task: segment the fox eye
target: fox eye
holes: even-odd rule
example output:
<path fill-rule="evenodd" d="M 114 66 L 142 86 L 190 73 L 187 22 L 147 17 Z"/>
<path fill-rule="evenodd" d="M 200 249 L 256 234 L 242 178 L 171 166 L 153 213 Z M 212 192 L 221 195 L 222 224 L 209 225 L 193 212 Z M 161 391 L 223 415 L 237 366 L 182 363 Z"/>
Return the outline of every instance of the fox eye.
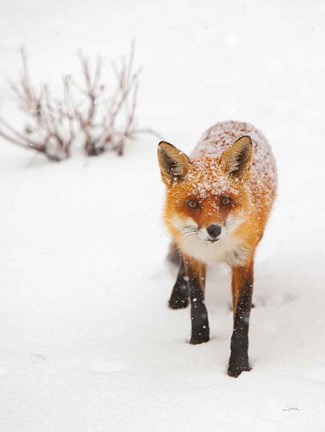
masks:
<path fill-rule="evenodd" d="M 191 200 L 187 200 L 186 203 L 187 207 L 190 209 L 196 209 L 198 206 L 199 205 L 197 201 L 195 200 L 189 199 Z"/>
<path fill-rule="evenodd" d="M 228 206 L 230 205 L 232 201 L 231 198 L 224 196 L 223 196 L 220 198 L 220 202 L 222 206 Z"/>

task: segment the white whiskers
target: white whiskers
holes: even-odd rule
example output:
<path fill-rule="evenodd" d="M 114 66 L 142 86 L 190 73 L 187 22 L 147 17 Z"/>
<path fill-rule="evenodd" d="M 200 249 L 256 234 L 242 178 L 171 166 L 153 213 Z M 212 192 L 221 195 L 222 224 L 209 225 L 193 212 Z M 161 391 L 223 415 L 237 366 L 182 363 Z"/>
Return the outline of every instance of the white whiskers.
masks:
<path fill-rule="evenodd" d="M 230 265 L 241 265 L 245 263 L 249 255 L 249 249 L 240 238 L 235 235 L 235 232 L 244 220 L 240 215 L 236 217 L 229 217 L 225 226 L 223 226 L 222 231 L 217 242 L 210 242 L 207 232 L 205 228 L 199 228 L 195 222 L 190 219 L 183 220 L 178 217 L 173 218 L 172 222 L 174 226 L 180 233 L 179 246 L 184 253 L 204 263 L 210 263 L 224 262 Z"/>

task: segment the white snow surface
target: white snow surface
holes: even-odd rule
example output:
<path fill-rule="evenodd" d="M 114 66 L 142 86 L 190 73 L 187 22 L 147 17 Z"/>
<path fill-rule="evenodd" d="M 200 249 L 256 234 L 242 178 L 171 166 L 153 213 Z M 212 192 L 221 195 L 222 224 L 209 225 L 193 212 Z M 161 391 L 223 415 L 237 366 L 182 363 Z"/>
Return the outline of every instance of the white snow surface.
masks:
<path fill-rule="evenodd" d="M 218 121 L 231 120 L 249 121 L 265 134 L 275 154 L 280 177 L 277 201 L 256 258 L 255 295 L 250 332 L 250 356 L 253 370 L 233 380 L 226 375 L 232 324 L 229 269 L 221 267 L 211 269 L 208 276 L 207 298 L 212 340 L 207 344 L 192 346 L 188 343 L 190 325 L 189 310 L 173 311 L 166 307 L 175 276 L 164 260 L 169 240 L 161 219 L 164 194 L 156 158 L 156 138 L 145 134 L 129 146 L 124 158 L 109 154 L 88 160 L 77 150 L 73 158 L 58 165 L 0 140 L 0 197 L 1 201 L 0 248 L 0 432 L 191 432 L 196 431 L 325 432 L 325 275 L 324 266 L 325 222 L 324 118 L 325 112 L 324 1 L 262 1 L 252 0 L 218 1 L 80 0 L 76 1 L 1 0 L 0 29 L 0 114 L 20 125 L 6 80 L 18 76 L 20 44 L 24 44 L 29 54 L 31 72 L 36 82 L 48 81 L 54 90 L 62 73 L 78 70 L 77 47 L 89 55 L 103 54 L 107 66 L 128 50 L 130 39 L 135 38 L 137 63 L 143 66 L 138 103 L 139 125 L 156 129 L 168 140 L 189 154 L 203 132 Z"/>

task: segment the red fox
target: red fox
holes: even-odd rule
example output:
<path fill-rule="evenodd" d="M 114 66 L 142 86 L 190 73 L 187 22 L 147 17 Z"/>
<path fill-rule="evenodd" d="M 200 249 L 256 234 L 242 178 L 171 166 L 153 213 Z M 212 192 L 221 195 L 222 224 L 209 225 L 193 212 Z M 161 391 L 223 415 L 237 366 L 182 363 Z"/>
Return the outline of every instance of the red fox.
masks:
<path fill-rule="evenodd" d="M 231 350 L 228 368 L 228 376 L 238 377 L 243 371 L 251 371 L 248 356 L 248 338 L 249 322 L 252 300 L 255 250 L 262 236 L 276 194 L 277 178 L 275 161 L 268 142 L 261 132 L 248 123 L 230 121 L 218 123 L 205 132 L 193 152 L 190 158 L 171 144 L 160 141 L 158 148 L 158 157 L 162 180 L 166 186 L 167 190 L 164 220 L 173 240 L 172 244 L 179 255 L 179 272 L 168 305 L 174 309 L 186 307 L 190 296 L 191 308 L 191 344 L 198 344 L 209 341 L 209 328 L 208 315 L 204 299 L 204 295 L 207 264 L 223 262 L 231 266 L 232 274 L 233 331 L 231 341 Z"/>

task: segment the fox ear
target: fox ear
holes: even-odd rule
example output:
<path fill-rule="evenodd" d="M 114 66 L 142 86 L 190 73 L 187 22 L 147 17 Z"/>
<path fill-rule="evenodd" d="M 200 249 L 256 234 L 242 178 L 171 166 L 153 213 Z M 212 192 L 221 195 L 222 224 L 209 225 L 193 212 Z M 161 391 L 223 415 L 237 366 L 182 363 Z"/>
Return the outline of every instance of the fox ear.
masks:
<path fill-rule="evenodd" d="M 229 147 L 225 150 L 221 157 L 220 166 L 225 173 L 232 177 L 241 179 L 248 175 L 250 169 L 252 158 L 252 142 L 250 136 L 243 136 L 237 140 Z"/>
<path fill-rule="evenodd" d="M 174 181 L 178 181 L 185 177 L 189 169 L 190 164 L 190 160 L 186 155 L 171 144 L 163 141 L 158 144 L 158 159 L 160 167 L 162 179 L 166 185 L 170 185 Z"/>

